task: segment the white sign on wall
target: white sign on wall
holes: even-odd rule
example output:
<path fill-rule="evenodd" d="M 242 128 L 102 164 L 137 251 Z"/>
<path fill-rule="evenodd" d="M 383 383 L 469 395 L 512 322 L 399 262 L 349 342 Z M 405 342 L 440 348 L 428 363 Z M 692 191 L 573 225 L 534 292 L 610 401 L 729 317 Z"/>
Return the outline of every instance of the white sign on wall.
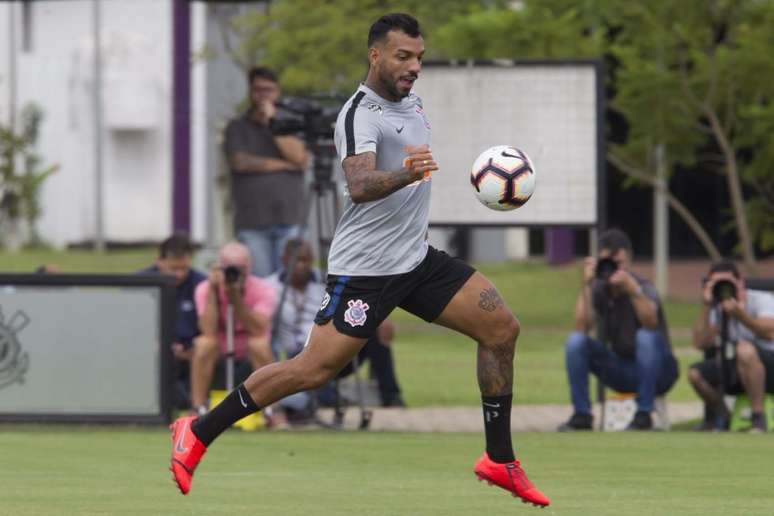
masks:
<path fill-rule="evenodd" d="M 413 89 L 421 98 L 432 127 L 432 149 L 441 169 L 433 175 L 430 223 L 437 225 L 557 225 L 594 226 L 598 221 L 598 196 L 600 147 L 599 67 L 594 61 L 558 62 L 515 63 L 460 66 L 425 64 Z M 476 200 L 469 180 L 470 168 L 478 154 L 490 146 L 506 144 L 517 147 L 530 155 L 536 169 L 537 187 L 532 199 L 522 208 L 508 212 L 498 212 L 487 209 Z"/>

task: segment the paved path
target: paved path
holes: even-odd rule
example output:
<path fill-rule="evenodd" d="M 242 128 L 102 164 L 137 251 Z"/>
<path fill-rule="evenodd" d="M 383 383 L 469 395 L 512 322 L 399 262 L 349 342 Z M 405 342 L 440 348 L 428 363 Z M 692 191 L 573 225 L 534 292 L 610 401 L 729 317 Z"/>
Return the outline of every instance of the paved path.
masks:
<path fill-rule="evenodd" d="M 402 409 L 369 407 L 372 412 L 371 431 L 451 432 L 479 432 L 483 430 L 482 409 L 477 407 L 440 407 L 408 408 Z M 555 431 L 558 425 L 566 420 L 571 413 L 571 407 L 567 405 L 523 405 L 512 408 L 512 431 Z M 701 402 L 667 402 L 669 418 L 672 424 L 700 418 L 703 410 Z M 356 429 L 360 420 L 360 410 L 356 407 L 350 407 L 346 412 L 345 428 Z M 320 416 L 327 421 L 331 421 L 331 410 L 322 410 Z M 597 411 L 595 420 L 599 420 Z"/>

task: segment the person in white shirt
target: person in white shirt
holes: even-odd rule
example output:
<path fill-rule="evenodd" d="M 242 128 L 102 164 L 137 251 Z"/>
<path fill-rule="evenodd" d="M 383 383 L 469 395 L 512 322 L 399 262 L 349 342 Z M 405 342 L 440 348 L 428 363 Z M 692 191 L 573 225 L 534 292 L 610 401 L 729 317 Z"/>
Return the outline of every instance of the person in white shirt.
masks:
<path fill-rule="evenodd" d="M 767 426 L 764 411 L 764 397 L 766 392 L 774 393 L 774 297 L 771 293 L 747 289 L 742 276 L 733 262 L 721 261 L 712 265 L 703 290 L 703 304 L 693 329 L 693 342 L 698 349 L 705 350 L 714 347 L 719 340 L 722 313 L 728 319 L 728 340 L 735 345 L 735 366 L 721 370 L 720 359 L 707 359 L 691 366 L 688 373 L 689 381 L 702 399 L 711 407 L 716 407 L 720 421 L 718 425 L 723 426 L 728 417 L 719 390 L 722 383 L 726 394 L 747 393 L 752 411 L 752 431 L 766 431 Z"/>
<path fill-rule="evenodd" d="M 279 315 L 272 341 L 272 348 L 276 358 L 290 359 L 299 354 L 303 349 L 325 293 L 325 285 L 319 272 L 313 268 L 314 256 L 311 244 L 303 239 L 293 238 L 286 243 L 281 261 L 283 267 L 274 274 L 266 278 L 274 287 L 279 299 L 287 278 L 288 286 L 282 306 L 278 307 Z M 405 407 L 397 380 L 390 345 L 394 332 L 394 325 L 387 319 L 379 327 L 376 334 L 363 348 L 358 356 L 358 363 L 362 364 L 366 359 L 370 360 L 371 369 L 377 381 L 382 405 L 388 407 Z M 290 414 L 309 415 L 310 406 L 312 401 L 308 392 L 300 392 L 283 399 L 280 404 Z M 286 277 L 292 255 L 296 251 L 296 259 L 289 278 Z M 342 370 L 339 377 L 351 374 L 354 369 L 349 365 Z"/>

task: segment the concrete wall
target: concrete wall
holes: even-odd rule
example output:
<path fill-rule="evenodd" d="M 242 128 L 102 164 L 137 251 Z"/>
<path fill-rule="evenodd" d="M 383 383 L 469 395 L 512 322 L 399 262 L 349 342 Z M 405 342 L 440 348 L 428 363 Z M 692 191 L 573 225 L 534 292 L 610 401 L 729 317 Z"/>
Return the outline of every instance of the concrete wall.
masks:
<path fill-rule="evenodd" d="M 104 132 L 104 225 L 106 239 L 128 241 L 162 238 L 170 228 L 171 170 L 170 164 L 171 2 L 156 0 L 137 0 L 130 2 L 102 2 L 102 28 Z M 60 171 L 45 183 L 42 196 L 43 214 L 39 227 L 44 238 L 59 245 L 93 238 L 95 229 L 95 138 L 93 93 L 94 83 L 92 23 L 92 2 L 83 0 L 31 2 L 30 7 L 31 48 L 25 52 L 20 45 L 24 30 L 17 30 L 16 106 L 8 106 L 7 94 L 2 98 L 3 112 L 35 102 L 44 113 L 38 149 L 45 163 L 59 163 Z M 6 17 L 12 9 L 17 29 L 22 29 L 22 7 L 5 4 Z M 0 55 L 8 55 L 9 38 L 0 38 Z"/>

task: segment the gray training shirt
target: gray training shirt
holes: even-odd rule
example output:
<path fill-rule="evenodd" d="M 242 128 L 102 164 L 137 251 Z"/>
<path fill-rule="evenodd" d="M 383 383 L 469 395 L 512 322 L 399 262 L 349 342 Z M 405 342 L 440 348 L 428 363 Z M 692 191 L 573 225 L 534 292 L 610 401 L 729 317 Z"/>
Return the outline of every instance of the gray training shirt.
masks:
<path fill-rule="evenodd" d="M 344 212 L 337 226 L 329 255 L 329 270 L 331 274 L 351 276 L 384 276 L 409 272 L 421 263 L 427 252 L 426 236 L 428 225 L 431 181 L 429 177 L 402 188 L 379 200 L 357 204 L 353 203 L 347 190 Z M 430 144 L 430 126 L 423 111 L 421 99 L 413 93 L 398 102 L 387 101 L 362 84 L 356 92 L 344 105 L 338 116 L 335 132 L 335 144 L 341 161 L 350 156 L 367 152 L 376 152 L 376 170 L 388 172 L 401 170 L 406 155 L 404 146 Z"/>

